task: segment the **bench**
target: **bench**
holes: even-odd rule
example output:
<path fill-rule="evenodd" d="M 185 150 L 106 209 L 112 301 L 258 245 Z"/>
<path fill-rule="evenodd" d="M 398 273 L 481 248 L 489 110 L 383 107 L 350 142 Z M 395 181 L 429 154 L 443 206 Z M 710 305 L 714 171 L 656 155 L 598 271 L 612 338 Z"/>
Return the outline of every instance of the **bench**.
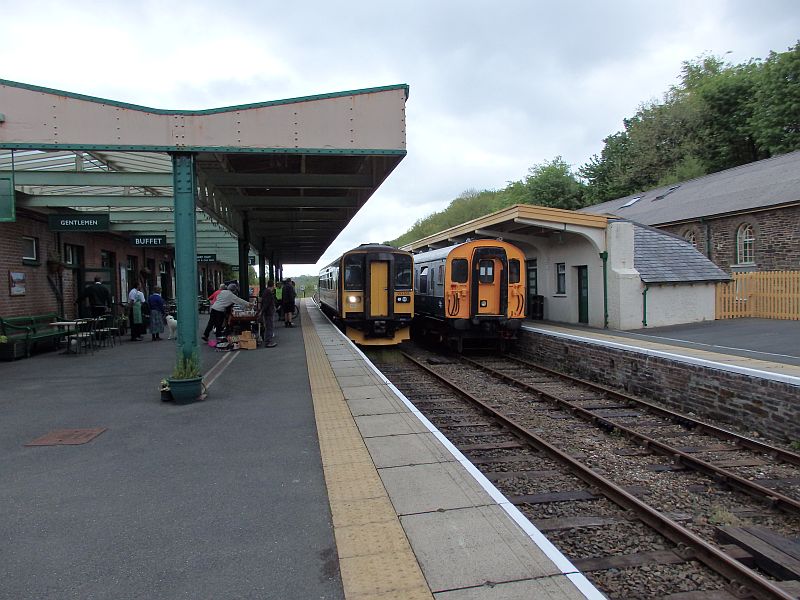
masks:
<path fill-rule="evenodd" d="M 0 358 L 7 360 L 30 356 L 33 349 L 41 342 L 50 342 L 55 346 L 60 339 L 65 335 L 64 331 L 49 324 L 52 322 L 65 320 L 54 312 L 45 314 L 0 318 L 0 335 L 5 336 L 6 342 L 0 345 Z"/>

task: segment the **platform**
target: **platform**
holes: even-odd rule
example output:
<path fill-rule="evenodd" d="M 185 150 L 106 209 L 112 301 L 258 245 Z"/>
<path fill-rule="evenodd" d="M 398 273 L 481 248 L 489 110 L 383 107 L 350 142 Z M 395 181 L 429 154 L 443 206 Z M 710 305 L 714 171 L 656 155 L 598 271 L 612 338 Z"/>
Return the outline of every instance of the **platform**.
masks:
<path fill-rule="evenodd" d="M 129 342 L 88 355 L 43 354 L 0 366 L 5 391 L 0 400 L 0 536 L 0 599 L 92 598 L 196 598 L 367 599 L 508 600 L 520 598 L 602 598 L 582 575 L 386 381 L 350 343 L 315 310 L 303 307 L 300 327 L 277 329 L 277 348 L 225 353 L 201 348 L 209 399 L 186 407 L 159 401 L 158 381 L 170 372 L 174 359 L 173 342 Z M 54 430 L 106 428 L 84 445 L 25 446 Z"/>

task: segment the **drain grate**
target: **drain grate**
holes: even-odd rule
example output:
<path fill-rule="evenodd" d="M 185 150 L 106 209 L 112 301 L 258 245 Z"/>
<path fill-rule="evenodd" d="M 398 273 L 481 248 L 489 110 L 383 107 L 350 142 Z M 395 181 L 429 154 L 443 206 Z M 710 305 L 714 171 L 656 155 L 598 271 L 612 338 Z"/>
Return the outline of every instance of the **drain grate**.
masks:
<path fill-rule="evenodd" d="M 104 432 L 108 428 L 92 428 L 90 429 L 66 429 L 53 431 L 24 445 L 28 446 L 76 445 L 85 444 Z"/>

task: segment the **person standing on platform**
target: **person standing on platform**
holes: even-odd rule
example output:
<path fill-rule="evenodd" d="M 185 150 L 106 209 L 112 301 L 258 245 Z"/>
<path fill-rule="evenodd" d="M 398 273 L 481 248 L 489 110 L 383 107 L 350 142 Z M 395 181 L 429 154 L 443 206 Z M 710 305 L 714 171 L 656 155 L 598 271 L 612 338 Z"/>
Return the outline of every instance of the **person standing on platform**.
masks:
<path fill-rule="evenodd" d="M 165 302 L 160 294 L 161 288 L 157 286 L 148 299 L 148 303 L 150 310 L 150 329 L 152 341 L 161 341 L 160 334 L 164 331 L 165 319 Z"/>
<path fill-rule="evenodd" d="M 292 319 L 294 314 L 296 294 L 291 279 L 287 279 L 283 287 L 282 301 L 284 317 L 285 327 L 293 327 Z"/>
<path fill-rule="evenodd" d="M 83 298 L 88 299 L 91 317 L 96 318 L 104 315 L 110 310 L 112 302 L 111 294 L 109 290 L 102 282 L 100 276 L 94 276 L 94 283 L 86 286 L 83 293 Z"/>
<path fill-rule="evenodd" d="M 278 280 L 275 289 L 275 295 L 276 309 L 278 314 L 278 318 L 282 320 L 282 312 L 283 308 L 282 303 L 283 285 L 282 281 Z"/>
<path fill-rule="evenodd" d="M 253 307 L 251 303 L 238 297 L 235 292 L 238 291 L 238 285 L 231 283 L 226 290 L 221 290 L 217 296 L 215 302 L 211 305 L 209 322 L 205 329 L 202 339 L 207 342 L 210 331 L 214 327 L 218 336 L 223 332 L 224 325 L 227 309 L 236 304 L 249 308 Z"/>
<path fill-rule="evenodd" d="M 275 302 L 274 287 L 274 280 L 268 280 L 266 289 L 261 293 L 259 315 L 264 325 L 264 347 L 271 348 L 276 346 L 274 339 Z"/>
<path fill-rule="evenodd" d="M 129 310 L 129 316 L 131 328 L 131 341 L 140 341 L 146 330 L 146 326 L 143 319 L 143 311 L 142 307 L 145 302 L 144 294 L 138 288 L 138 284 L 135 283 L 131 289 L 128 296 Z"/>

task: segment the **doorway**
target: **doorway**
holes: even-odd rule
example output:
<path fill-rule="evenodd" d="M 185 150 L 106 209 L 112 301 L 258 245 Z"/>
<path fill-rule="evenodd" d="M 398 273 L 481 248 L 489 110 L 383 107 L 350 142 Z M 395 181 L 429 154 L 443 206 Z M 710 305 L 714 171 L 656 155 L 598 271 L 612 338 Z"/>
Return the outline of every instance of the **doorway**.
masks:
<path fill-rule="evenodd" d="M 582 324 L 589 324 L 588 297 L 588 266 L 577 266 L 578 286 L 577 285 L 578 294 L 578 322 Z"/>

